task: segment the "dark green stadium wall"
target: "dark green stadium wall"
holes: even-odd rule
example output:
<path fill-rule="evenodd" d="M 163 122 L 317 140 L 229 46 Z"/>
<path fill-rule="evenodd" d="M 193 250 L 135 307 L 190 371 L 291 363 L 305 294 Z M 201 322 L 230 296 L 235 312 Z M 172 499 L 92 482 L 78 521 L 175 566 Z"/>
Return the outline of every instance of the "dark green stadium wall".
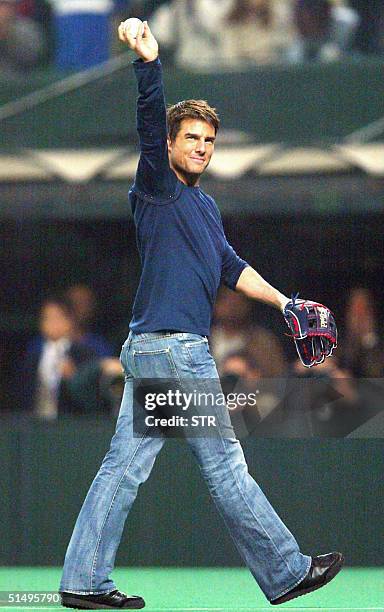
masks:
<path fill-rule="evenodd" d="M 295 534 L 303 550 L 309 554 L 326 552 L 333 549 L 344 550 L 349 565 L 378 565 L 382 563 L 382 504 L 383 500 L 384 444 L 382 440 L 289 440 L 248 438 L 243 443 L 251 472 L 287 524 Z M 81 503 L 108 447 L 115 423 L 109 419 L 67 419 L 55 423 L 42 423 L 28 419 L 20 421 L 2 419 L 0 436 L 2 461 L 0 476 L 2 507 L 0 561 L 2 565 L 60 565 Z M 233 566 L 241 565 L 241 561 L 212 503 L 187 446 L 181 441 L 169 440 L 160 454 L 148 482 L 142 486 L 126 526 L 117 561 L 121 565 Z"/>
<path fill-rule="evenodd" d="M 205 98 L 219 109 L 224 128 L 251 132 L 257 142 L 281 142 L 298 143 L 336 140 L 381 117 L 384 92 L 383 62 L 374 60 L 366 60 L 292 66 L 266 67 L 243 73 L 194 74 L 177 70 L 177 79 L 173 67 L 165 67 L 165 82 L 168 102 L 174 103 L 181 99 L 194 97 Z M 132 68 L 128 67 L 72 92 L 66 93 L 5 121 L 0 124 L 0 141 L 9 146 L 46 147 L 79 146 L 109 146 L 114 143 L 123 144 L 135 137 L 136 86 Z M 57 74 L 46 74 L 20 82 L 0 81 L 0 104 L 12 100 L 59 79 Z"/>

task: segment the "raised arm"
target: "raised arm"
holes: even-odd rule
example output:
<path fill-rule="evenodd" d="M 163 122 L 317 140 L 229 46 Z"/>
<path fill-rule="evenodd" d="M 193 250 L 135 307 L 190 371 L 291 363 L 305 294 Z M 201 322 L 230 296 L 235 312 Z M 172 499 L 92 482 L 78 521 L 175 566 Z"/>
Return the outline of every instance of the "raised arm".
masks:
<path fill-rule="evenodd" d="M 133 63 L 138 84 L 137 117 L 137 128 L 139 136 L 140 150 L 140 158 L 135 181 L 135 188 L 143 194 L 160 197 L 166 197 L 172 189 L 172 179 L 169 165 L 167 147 L 167 133 L 166 110 L 161 65 L 158 55 L 158 44 L 147 23 L 143 22 L 135 38 L 126 26 L 127 21 L 119 25 L 119 37 L 121 41 L 126 43 L 137 55 L 138 59 Z"/>

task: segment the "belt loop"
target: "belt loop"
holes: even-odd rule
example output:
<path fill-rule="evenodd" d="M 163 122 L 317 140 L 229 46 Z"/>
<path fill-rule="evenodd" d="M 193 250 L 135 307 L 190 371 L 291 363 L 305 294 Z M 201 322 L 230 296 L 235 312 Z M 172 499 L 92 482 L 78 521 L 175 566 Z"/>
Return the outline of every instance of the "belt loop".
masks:
<path fill-rule="evenodd" d="M 133 333 L 130 329 L 127 340 L 126 341 L 126 348 L 128 349 L 132 341 Z"/>

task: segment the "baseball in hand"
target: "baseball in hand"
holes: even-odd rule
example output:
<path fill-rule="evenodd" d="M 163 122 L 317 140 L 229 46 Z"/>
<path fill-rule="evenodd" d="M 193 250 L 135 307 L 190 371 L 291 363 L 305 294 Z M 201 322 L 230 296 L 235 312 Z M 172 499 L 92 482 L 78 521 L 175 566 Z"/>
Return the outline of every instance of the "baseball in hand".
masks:
<path fill-rule="evenodd" d="M 143 23 L 140 19 L 136 18 L 130 18 L 123 22 L 123 24 L 125 33 L 132 37 L 132 38 L 136 38 L 138 33 L 140 29 L 143 25 Z"/>

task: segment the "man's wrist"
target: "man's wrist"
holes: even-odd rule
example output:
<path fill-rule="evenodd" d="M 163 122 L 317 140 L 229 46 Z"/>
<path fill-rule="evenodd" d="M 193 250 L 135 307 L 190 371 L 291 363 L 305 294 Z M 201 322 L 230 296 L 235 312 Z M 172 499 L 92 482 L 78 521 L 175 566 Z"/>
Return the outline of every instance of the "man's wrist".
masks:
<path fill-rule="evenodd" d="M 285 307 L 288 303 L 290 300 L 290 299 L 282 294 L 280 294 L 279 298 L 280 308 L 281 312 L 284 312 Z"/>
<path fill-rule="evenodd" d="M 148 63 L 153 62 L 157 60 L 159 56 L 159 54 L 157 54 L 157 55 L 151 58 L 147 59 L 142 58 L 144 63 Z"/>

